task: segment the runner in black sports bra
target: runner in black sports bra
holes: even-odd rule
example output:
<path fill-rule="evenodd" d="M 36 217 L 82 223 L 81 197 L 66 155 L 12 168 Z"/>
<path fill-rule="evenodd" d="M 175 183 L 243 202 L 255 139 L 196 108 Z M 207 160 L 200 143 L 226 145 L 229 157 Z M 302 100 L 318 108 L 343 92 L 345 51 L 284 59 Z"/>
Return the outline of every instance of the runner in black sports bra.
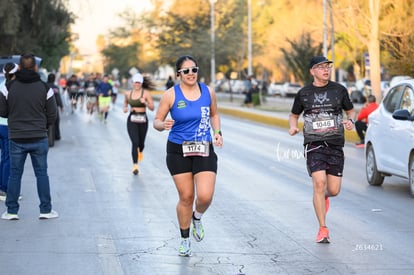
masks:
<path fill-rule="evenodd" d="M 148 130 L 148 118 L 146 114 L 146 110 L 147 108 L 152 111 L 154 110 L 154 106 L 152 97 L 148 89 L 153 89 L 154 85 L 151 81 L 146 78 L 144 79 L 140 72 L 132 76 L 133 88 L 130 92 L 125 92 L 124 107 L 123 111 L 126 113 L 130 111 L 127 121 L 127 126 L 128 134 L 132 143 L 131 156 L 132 154 L 133 166 L 132 173 L 137 175 L 139 171 L 138 166 L 138 162 L 142 161 L 146 135 Z"/>

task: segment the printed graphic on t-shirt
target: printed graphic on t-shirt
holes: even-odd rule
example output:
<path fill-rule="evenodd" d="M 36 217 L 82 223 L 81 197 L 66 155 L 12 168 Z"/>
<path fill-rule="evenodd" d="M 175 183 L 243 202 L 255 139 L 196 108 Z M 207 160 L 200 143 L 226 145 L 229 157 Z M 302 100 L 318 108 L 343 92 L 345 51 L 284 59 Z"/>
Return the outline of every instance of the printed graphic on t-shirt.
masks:
<path fill-rule="evenodd" d="M 340 135 L 343 131 L 342 119 L 343 119 L 342 113 L 338 112 L 338 105 L 334 103 L 336 102 L 334 93 L 330 94 L 326 91 L 319 93 L 314 93 L 309 99 L 312 107 L 310 112 L 304 113 L 304 128 L 305 132 L 308 137 L 312 137 L 312 140 L 323 140 L 327 137 L 336 135 Z"/>
<path fill-rule="evenodd" d="M 205 140 L 204 138 L 208 133 L 210 129 L 209 127 L 210 123 L 210 107 L 201 107 L 201 118 L 197 133 L 197 140 Z"/>
<path fill-rule="evenodd" d="M 69 91 L 72 93 L 76 93 L 78 90 L 78 86 L 76 85 L 72 85 L 69 87 Z"/>
<path fill-rule="evenodd" d="M 96 95 L 96 92 L 94 84 L 91 82 L 87 84 L 87 86 L 86 91 L 88 96 Z"/>
<path fill-rule="evenodd" d="M 329 102 L 331 100 L 326 96 L 328 95 L 326 91 L 325 93 L 315 93 L 314 96 L 314 101 L 315 103 L 324 104 L 325 102 Z"/>

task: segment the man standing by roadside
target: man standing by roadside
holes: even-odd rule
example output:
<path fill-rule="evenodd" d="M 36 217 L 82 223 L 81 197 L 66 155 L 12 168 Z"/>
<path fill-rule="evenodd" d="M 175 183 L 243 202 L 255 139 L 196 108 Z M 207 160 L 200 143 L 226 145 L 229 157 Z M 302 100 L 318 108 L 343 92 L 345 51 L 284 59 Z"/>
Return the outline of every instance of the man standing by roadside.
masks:
<path fill-rule="evenodd" d="M 369 95 L 367 104 L 361 109 L 358 115 L 357 119 L 355 123 L 355 129 L 360 139 L 360 142 L 355 144 L 358 146 L 363 146 L 365 142 L 365 133 L 367 129 L 368 125 L 368 117 L 372 112 L 378 108 L 378 104 L 376 102 L 376 97 L 373 95 Z"/>
<path fill-rule="evenodd" d="M 289 134 L 294 135 L 299 132 L 298 125 L 299 116 L 303 111 L 304 123 L 303 131 L 304 133 L 304 151 L 307 164 L 307 169 L 309 174 L 312 178 L 313 186 L 313 202 L 314 208 L 319 224 L 319 230 L 317 235 L 316 242 L 321 243 L 330 243 L 329 231 L 326 225 L 325 220 L 329 205 L 329 196 L 335 196 L 340 192 L 344 162 L 344 157 L 343 148 L 345 140 L 344 135 L 344 128 L 351 131 L 354 127 L 354 123 L 355 113 L 347 91 L 343 86 L 337 83 L 330 81 L 332 62 L 327 59 L 323 56 L 316 56 L 311 59 L 309 69 L 314 79 L 312 83 L 302 88 L 297 94 L 294 100 L 289 119 Z M 346 114 L 348 119 L 343 119 L 343 110 Z"/>
<path fill-rule="evenodd" d="M 30 54 L 25 54 L 21 56 L 19 65 L 20 69 L 16 74 L 16 78 L 2 89 L 0 95 L 0 116 L 8 117 L 9 134 L 10 170 L 10 176 L 6 202 L 7 210 L 0 217 L 6 220 L 15 220 L 19 219 L 18 215 L 19 207 L 18 199 L 20 194 L 21 186 L 21 180 L 27 155 L 30 154 L 31 159 L 37 183 L 37 187 L 40 203 L 40 213 L 39 218 L 44 219 L 57 218 L 59 214 L 52 209 L 49 180 L 47 169 L 48 142 L 47 127 L 56 121 L 57 107 L 53 90 L 40 80 L 34 55 Z"/>

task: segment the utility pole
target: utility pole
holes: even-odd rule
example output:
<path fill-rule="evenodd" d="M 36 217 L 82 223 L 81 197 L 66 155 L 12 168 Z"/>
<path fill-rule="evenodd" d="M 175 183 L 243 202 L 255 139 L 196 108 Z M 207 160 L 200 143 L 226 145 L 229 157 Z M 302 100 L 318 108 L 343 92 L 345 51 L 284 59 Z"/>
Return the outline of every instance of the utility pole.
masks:
<path fill-rule="evenodd" d="M 327 46 L 327 6 L 327 0 L 323 0 L 323 54 L 326 58 L 327 56 L 327 51 L 328 53 Z"/>
<path fill-rule="evenodd" d="M 214 86 L 216 81 L 215 73 L 216 75 L 215 68 L 215 23 L 214 25 L 215 19 L 215 12 L 214 5 L 217 0 L 210 0 L 211 8 L 211 86 L 214 90 Z"/>

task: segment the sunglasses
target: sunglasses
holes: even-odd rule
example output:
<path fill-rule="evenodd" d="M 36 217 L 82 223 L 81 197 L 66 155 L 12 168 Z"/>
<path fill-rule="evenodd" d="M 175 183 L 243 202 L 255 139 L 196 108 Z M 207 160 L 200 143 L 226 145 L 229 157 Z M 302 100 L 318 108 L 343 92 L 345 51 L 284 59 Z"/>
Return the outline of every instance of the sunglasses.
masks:
<path fill-rule="evenodd" d="M 191 68 L 187 68 L 179 70 L 178 69 L 178 73 L 189 74 L 191 69 L 192 74 L 193 73 L 197 73 L 199 69 L 199 67 L 193 67 Z"/>

